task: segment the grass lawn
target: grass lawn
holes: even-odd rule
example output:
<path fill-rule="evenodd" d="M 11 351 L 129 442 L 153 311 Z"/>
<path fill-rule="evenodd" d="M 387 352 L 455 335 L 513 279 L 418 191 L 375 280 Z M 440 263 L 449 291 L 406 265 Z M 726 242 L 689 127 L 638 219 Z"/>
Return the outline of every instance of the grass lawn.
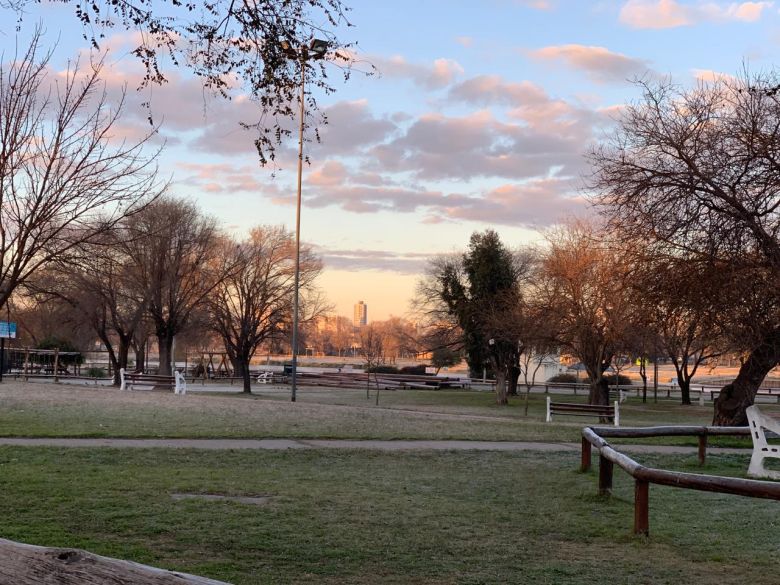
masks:
<path fill-rule="evenodd" d="M 651 486 L 651 537 L 632 537 L 633 485 L 625 474 L 616 469 L 614 497 L 596 498 L 596 475 L 577 473 L 577 455 L 497 452 L 382 453 L 359 451 L 202 452 L 173 450 L 66 449 L 1 447 L 0 454 L 0 513 L 3 519 L 1 537 L 47 546 L 76 546 L 102 554 L 204 575 L 240 584 L 279 583 L 372 584 L 533 583 L 598 585 L 621 583 L 775 584 L 778 547 L 777 502 Z M 175 501 L 170 494 L 183 492 L 271 497 L 265 505 L 192 499 Z M 705 473 L 742 474 L 747 466 L 746 456 L 711 457 Z M 641 462 L 699 471 L 694 458 L 648 457 Z"/>
<path fill-rule="evenodd" d="M 309 438 L 380 439 L 437 439 L 551 441 L 578 441 L 582 425 L 598 423 L 595 419 L 572 417 L 561 418 L 550 424 L 544 423 L 544 395 L 532 395 L 528 418 L 523 415 L 523 398 L 513 398 L 509 406 L 496 406 L 491 393 L 456 391 L 383 391 L 378 408 L 361 390 L 301 389 L 298 402 L 290 403 L 287 389 L 263 389 L 260 395 L 190 393 L 186 396 L 147 392 L 121 392 L 112 388 L 83 388 L 65 385 L 12 383 L 0 385 L 0 436 L 140 437 Z M 662 424 L 709 424 L 712 413 L 712 405 L 683 407 L 669 400 L 645 404 L 633 397 L 621 407 L 621 422 L 624 426 Z M 584 401 L 584 397 L 556 396 L 555 399 Z M 767 405 L 768 412 L 778 412 L 778 406 Z"/>

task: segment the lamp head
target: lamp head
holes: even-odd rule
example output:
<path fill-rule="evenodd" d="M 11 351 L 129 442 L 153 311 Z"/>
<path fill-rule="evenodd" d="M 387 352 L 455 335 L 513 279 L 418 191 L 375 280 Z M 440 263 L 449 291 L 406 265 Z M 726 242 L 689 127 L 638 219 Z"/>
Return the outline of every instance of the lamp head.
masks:
<path fill-rule="evenodd" d="M 309 46 L 309 53 L 311 58 L 318 59 L 322 59 L 326 55 L 328 48 L 328 42 L 324 40 L 318 39 L 311 39 Z"/>

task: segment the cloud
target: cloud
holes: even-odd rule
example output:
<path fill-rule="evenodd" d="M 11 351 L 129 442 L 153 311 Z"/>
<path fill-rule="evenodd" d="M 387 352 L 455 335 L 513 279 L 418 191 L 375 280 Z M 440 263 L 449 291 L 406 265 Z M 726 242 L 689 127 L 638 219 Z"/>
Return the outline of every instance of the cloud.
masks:
<path fill-rule="evenodd" d="M 701 69 L 693 69 L 691 72 L 693 76 L 698 82 L 711 83 L 722 81 L 727 81 L 736 79 L 731 75 L 711 70 Z"/>
<path fill-rule="evenodd" d="M 375 56 L 367 58 L 378 70 L 383 77 L 408 79 L 417 85 L 428 90 L 440 89 L 454 82 L 455 78 L 465 73 L 462 67 L 457 61 L 441 58 L 428 65 L 407 62 L 403 56 L 393 56 L 389 58 Z"/>
<path fill-rule="evenodd" d="M 728 22 L 732 21 L 747 22 L 754 22 L 760 19 L 763 13 L 775 4 L 770 1 L 733 3 L 713 2 L 699 2 L 695 4 L 686 4 L 673 0 L 628 0 L 620 10 L 619 21 L 633 28 L 641 28 L 660 29 L 694 25 L 701 22 Z"/>
<path fill-rule="evenodd" d="M 229 164 L 198 164 L 179 162 L 176 166 L 181 172 L 176 184 L 197 186 L 207 192 L 215 194 L 231 194 L 239 192 L 247 192 L 254 193 L 267 191 L 267 183 L 260 181 L 254 167 L 243 165 L 236 166 Z"/>
<path fill-rule="evenodd" d="M 612 52 L 603 47 L 568 44 L 569 45 L 550 46 L 527 52 L 529 56 L 535 60 L 559 62 L 568 67 L 582 71 L 597 83 L 614 82 L 622 82 L 629 78 L 640 76 L 649 71 L 649 66 L 647 61 Z"/>
<path fill-rule="evenodd" d="M 450 220 L 466 220 L 537 228 L 549 226 L 559 221 L 566 216 L 575 215 L 585 210 L 587 204 L 584 198 L 576 194 L 576 180 L 551 178 L 535 180 L 522 183 L 506 184 L 491 190 L 481 196 L 458 201 L 458 205 L 445 207 L 440 210 L 443 217 Z"/>
<path fill-rule="evenodd" d="M 426 265 L 430 258 L 430 253 L 426 252 L 418 253 L 408 253 L 383 250 L 373 250 L 357 249 L 353 250 L 339 249 L 331 249 L 324 247 L 316 247 L 316 252 L 323 257 L 324 264 L 328 268 L 353 271 L 370 270 L 390 271 L 405 274 L 417 275 L 423 272 Z"/>
<path fill-rule="evenodd" d="M 446 100 L 457 107 L 474 106 L 483 108 L 464 115 L 448 116 L 439 112 L 425 114 L 401 128 L 393 138 L 371 148 L 366 166 L 375 172 L 406 173 L 418 181 L 456 180 L 467 181 L 478 178 L 496 178 L 515 180 L 554 176 L 575 176 L 584 170 L 583 149 L 593 138 L 594 128 L 611 123 L 608 114 L 550 97 L 540 86 L 525 81 L 508 82 L 498 76 L 478 76 L 450 87 Z M 498 117 L 502 109 L 507 113 L 503 120 Z"/>
<path fill-rule="evenodd" d="M 377 166 L 388 171 L 412 173 L 415 179 L 428 181 L 443 180 L 470 180 L 476 178 L 497 177 L 516 180 L 549 174 L 551 168 L 558 167 L 563 174 L 579 173 L 582 163 L 580 155 L 582 147 L 590 138 L 590 132 L 580 124 L 557 124 L 551 118 L 549 130 L 539 126 L 516 123 L 505 123 L 495 119 L 489 111 L 485 110 L 459 117 L 450 117 L 435 113 L 422 116 L 409 127 L 405 134 L 387 144 L 377 146 L 370 152 Z"/>
<path fill-rule="evenodd" d="M 553 2 L 550 0 L 517 0 L 522 5 L 533 9 L 546 11 L 553 9 Z"/>
<path fill-rule="evenodd" d="M 385 141 L 389 137 L 397 130 L 397 122 L 383 117 L 375 117 L 370 110 L 368 100 L 338 102 L 324 109 L 324 113 L 328 123 L 320 128 L 321 144 L 322 150 L 330 155 L 337 154 L 352 154 L 365 147 Z"/>

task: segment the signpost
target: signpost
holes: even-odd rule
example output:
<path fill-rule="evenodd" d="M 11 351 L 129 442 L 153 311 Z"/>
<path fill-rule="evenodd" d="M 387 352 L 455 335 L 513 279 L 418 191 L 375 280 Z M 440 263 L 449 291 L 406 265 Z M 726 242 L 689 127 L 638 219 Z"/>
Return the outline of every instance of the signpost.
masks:
<path fill-rule="evenodd" d="M 5 339 L 15 339 L 17 334 L 17 324 L 14 322 L 4 321 L 0 321 L 0 382 L 2 382 L 5 364 L 4 365 L 5 349 Z"/>

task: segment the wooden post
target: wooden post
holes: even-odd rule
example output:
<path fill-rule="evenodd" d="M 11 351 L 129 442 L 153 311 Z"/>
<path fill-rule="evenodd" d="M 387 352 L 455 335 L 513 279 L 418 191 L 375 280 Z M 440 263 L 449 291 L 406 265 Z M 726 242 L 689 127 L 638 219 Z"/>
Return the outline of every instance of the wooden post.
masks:
<path fill-rule="evenodd" d="M 599 461 L 599 478 L 598 495 L 610 495 L 612 490 L 613 468 L 613 463 L 600 454 Z"/>
<path fill-rule="evenodd" d="M 592 451 L 590 442 L 583 436 L 581 439 L 581 464 L 580 471 L 585 472 L 589 471 L 591 467 L 591 457 Z"/>
<path fill-rule="evenodd" d="M 707 441 L 708 441 L 706 433 L 699 435 L 698 440 L 698 459 L 700 465 L 704 465 L 706 459 L 706 455 Z"/>
<path fill-rule="evenodd" d="M 635 484 L 635 499 L 634 522 L 634 534 L 641 534 L 647 536 L 649 533 L 649 482 L 636 479 Z"/>
<path fill-rule="evenodd" d="M 29 354 L 29 348 L 25 348 L 25 352 L 24 371 L 24 381 L 27 382 L 28 380 Z"/>
<path fill-rule="evenodd" d="M 59 380 L 58 376 L 59 354 L 59 348 L 55 348 L 54 351 L 54 382 L 58 382 Z"/>

